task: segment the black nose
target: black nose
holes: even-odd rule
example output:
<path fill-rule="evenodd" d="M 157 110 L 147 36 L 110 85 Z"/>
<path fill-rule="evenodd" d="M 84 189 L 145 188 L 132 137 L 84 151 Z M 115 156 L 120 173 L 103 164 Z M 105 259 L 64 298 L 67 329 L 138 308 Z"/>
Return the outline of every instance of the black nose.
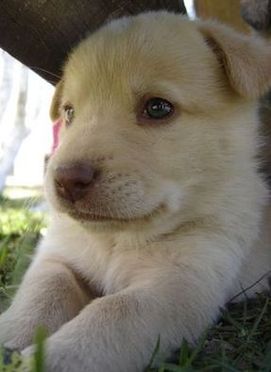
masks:
<path fill-rule="evenodd" d="M 97 170 L 90 166 L 92 165 L 79 163 L 80 164 L 64 165 L 60 166 L 55 169 L 54 179 L 55 183 L 55 187 L 58 194 L 63 198 L 69 201 L 73 202 L 84 198 L 93 184 L 97 174 Z"/>

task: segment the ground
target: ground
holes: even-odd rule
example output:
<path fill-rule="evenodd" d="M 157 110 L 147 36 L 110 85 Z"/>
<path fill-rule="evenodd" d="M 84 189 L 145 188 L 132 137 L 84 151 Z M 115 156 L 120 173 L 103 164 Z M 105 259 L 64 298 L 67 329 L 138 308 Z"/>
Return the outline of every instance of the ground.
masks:
<path fill-rule="evenodd" d="M 228 371 L 232 372 L 243 371 L 257 371 L 266 372 L 271 371 L 271 297 L 266 294 L 260 295 L 255 299 L 237 304 L 228 305 L 227 309 L 221 310 L 221 317 L 214 327 L 206 331 L 196 348 L 191 348 L 186 342 L 182 344 L 174 362 L 163 363 L 158 370 L 152 367 L 152 359 L 150 355 L 150 364 L 145 372 L 182 372 L 205 371 Z M 36 207 L 41 201 L 39 196 L 32 198 L 22 198 L 12 199 L 1 196 L 0 201 L 0 313 L 7 307 L 31 259 L 31 255 L 36 244 L 46 229 L 46 217 L 44 213 L 38 212 Z M 5 354 L 5 358 L 0 356 L 0 372 L 21 372 L 25 370 L 19 355 L 15 354 L 10 357 Z M 31 363 L 31 372 L 43 372 L 43 363 L 42 336 L 41 332 L 37 335 L 38 349 L 35 359 Z M 154 356 L 159 347 L 159 339 L 155 348 L 154 344 Z M 7 195 L 15 196 L 10 191 Z"/>

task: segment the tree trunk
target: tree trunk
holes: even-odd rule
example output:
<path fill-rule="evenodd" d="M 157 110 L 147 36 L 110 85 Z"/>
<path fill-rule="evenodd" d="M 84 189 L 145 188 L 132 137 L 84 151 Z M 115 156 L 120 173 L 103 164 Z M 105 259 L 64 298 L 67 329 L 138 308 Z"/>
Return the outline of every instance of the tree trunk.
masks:
<path fill-rule="evenodd" d="M 250 25 L 253 28 L 261 35 L 269 40 L 271 36 L 271 0 L 241 0 L 241 13 L 243 17 Z M 260 154 L 260 161 L 261 169 L 264 173 L 265 177 L 271 187 L 271 90 L 270 92 L 261 98 L 259 108 L 259 114 L 261 122 L 261 131 L 262 139 L 264 139 Z"/>
<path fill-rule="evenodd" d="M 1 66 L 0 87 L 0 126 L 4 124 L 2 121 L 3 116 L 12 91 L 12 67 L 11 58 L 8 54 L 3 51 L 0 51 Z"/>
<path fill-rule="evenodd" d="M 185 7 L 182 0 L 82 0 L 78 1 L 70 0 L 60 0 L 56 1 L 40 0 L 0 0 L 0 47 L 7 51 L 16 58 L 52 83 L 57 82 L 61 73 L 61 67 L 71 48 L 81 39 L 87 34 L 92 32 L 107 21 L 125 15 L 136 14 L 148 10 L 166 9 L 177 12 L 185 12 Z"/>
<path fill-rule="evenodd" d="M 240 0 L 194 0 L 195 7 L 196 13 L 200 18 L 206 19 L 210 18 L 213 19 L 217 19 L 227 24 L 231 25 L 235 28 L 241 31 L 248 31 L 248 27 L 242 19 L 240 15 Z"/>
<path fill-rule="evenodd" d="M 9 134 L 5 140 L 1 145 L 2 149 L 2 156 L 0 160 L 0 193 L 2 192 L 5 186 L 7 176 L 9 175 L 12 170 L 13 164 L 16 156 L 19 150 L 23 140 L 27 135 L 29 130 L 25 127 L 26 111 L 27 92 L 28 80 L 28 72 L 25 66 L 21 65 L 20 68 L 21 69 L 18 84 L 17 106 L 16 110 L 14 123 L 12 127 L 9 132 Z"/>

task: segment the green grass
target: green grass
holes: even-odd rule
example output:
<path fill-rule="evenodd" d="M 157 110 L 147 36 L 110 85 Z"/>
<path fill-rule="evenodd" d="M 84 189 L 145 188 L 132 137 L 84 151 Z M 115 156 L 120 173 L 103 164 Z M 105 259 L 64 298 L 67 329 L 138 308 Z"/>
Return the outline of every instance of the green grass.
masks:
<path fill-rule="evenodd" d="M 259 371 L 266 372 L 271 371 L 271 298 L 266 295 L 260 295 L 255 299 L 230 305 L 227 309 L 222 312 L 220 321 L 206 333 L 199 342 L 197 347 L 192 349 L 184 342 L 177 357 L 178 364 L 168 363 L 162 364 L 159 369 L 153 369 L 149 368 L 147 372 L 181 372 L 204 371 L 227 371 L 231 372 L 248 371 Z"/>
<path fill-rule="evenodd" d="M 34 213 L 29 210 L 30 206 L 34 206 L 39 200 L 35 199 L 10 200 L 1 196 L 0 201 L 0 313 L 7 305 L 9 300 L 20 281 L 22 276 L 30 261 L 30 257 L 39 238 L 41 229 L 45 226 L 43 213 Z"/>
<path fill-rule="evenodd" d="M 159 368 L 153 368 L 150 355 L 150 365 L 146 371 L 151 372 L 182 372 L 205 371 L 220 371 L 225 372 L 252 371 L 271 372 L 271 298 L 267 295 L 259 295 L 256 299 L 230 305 L 221 315 L 220 319 L 216 325 L 207 331 L 196 347 L 192 349 L 186 342 L 182 344 L 174 362 L 163 362 Z M 43 214 L 31 212 L 27 207 L 38 202 L 30 199 L 11 200 L 1 197 L 0 202 L 0 313 L 6 308 L 20 281 L 22 276 L 30 261 L 30 257 L 43 229 L 45 225 Z M 26 370 L 33 372 L 43 372 L 43 337 L 41 331 L 37 334 L 37 342 L 38 346 L 35 358 L 27 363 L 31 363 L 30 367 L 26 367 L 17 353 L 12 354 L 12 363 L 5 366 L 0 352 L 0 372 L 22 372 Z M 153 360 L 159 349 L 159 341 L 154 349 Z"/>
<path fill-rule="evenodd" d="M 8 306 L 20 282 L 22 277 L 30 262 L 33 251 L 41 235 L 40 233 L 45 226 L 45 217 L 43 213 L 39 212 L 31 212 L 31 207 L 35 206 L 41 201 L 40 197 L 30 198 L 24 198 L 13 200 L 0 196 L 0 314 Z M 11 354 L 11 362 L 7 365 L 4 364 L 4 353 L 0 353 L 0 372 L 22 372 L 26 371 L 37 372 L 42 372 L 42 364 L 41 360 L 42 350 L 42 338 L 39 332 L 36 339 L 38 347 L 36 355 L 34 359 L 29 361 L 23 361 L 18 353 Z"/>

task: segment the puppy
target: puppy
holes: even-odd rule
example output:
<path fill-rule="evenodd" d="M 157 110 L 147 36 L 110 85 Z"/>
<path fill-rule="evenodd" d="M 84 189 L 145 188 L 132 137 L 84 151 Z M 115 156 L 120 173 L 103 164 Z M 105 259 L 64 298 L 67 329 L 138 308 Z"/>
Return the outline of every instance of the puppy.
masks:
<path fill-rule="evenodd" d="M 33 335 L 37 326 L 44 325 L 49 335 L 46 344 L 46 372 L 136 372 L 145 369 L 160 336 L 160 358 L 167 357 L 180 346 L 183 338 L 193 343 L 209 325 L 217 319 L 219 309 L 233 296 L 268 272 L 271 267 L 268 197 L 267 189 L 258 172 L 256 156 L 260 142 L 258 138 L 257 100 L 271 85 L 271 49 L 262 41 L 240 35 L 225 26 L 207 22 L 191 21 L 181 16 L 164 12 L 152 12 L 118 20 L 108 24 L 82 42 L 72 53 L 65 66 L 62 80 L 57 86 L 51 109 L 52 119 L 61 116 L 62 123 L 60 146 L 49 162 L 45 184 L 47 198 L 51 207 L 51 221 L 47 235 L 42 241 L 10 308 L 0 318 L 0 343 L 9 348 L 23 350 L 24 355 L 31 355 Z M 251 288 L 249 294 L 267 288 L 267 278 Z"/>

